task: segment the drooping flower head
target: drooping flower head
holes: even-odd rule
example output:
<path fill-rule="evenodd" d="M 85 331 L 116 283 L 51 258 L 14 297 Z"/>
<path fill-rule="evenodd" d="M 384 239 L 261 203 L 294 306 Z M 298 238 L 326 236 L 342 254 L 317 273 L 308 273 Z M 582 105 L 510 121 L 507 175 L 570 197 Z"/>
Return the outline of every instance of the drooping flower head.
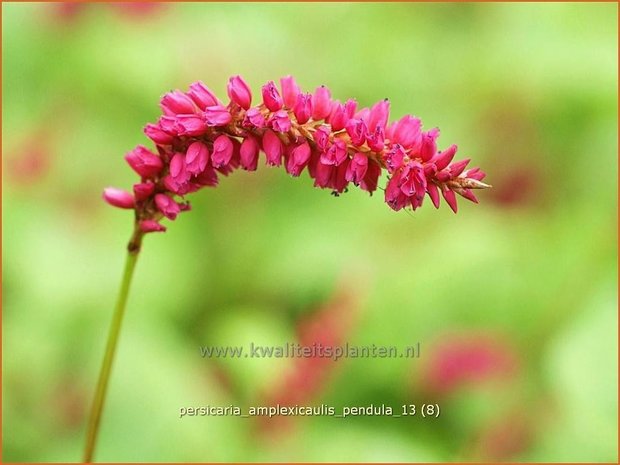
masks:
<path fill-rule="evenodd" d="M 478 168 L 466 169 L 469 159 L 453 162 L 457 149 L 455 144 L 440 152 L 437 147 L 438 129 L 423 131 L 420 119 L 408 114 L 389 125 L 390 102 L 385 98 L 369 108 L 358 109 L 357 101 L 350 99 L 343 103 L 332 99 L 330 90 L 322 85 L 311 93 L 304 93 L 291 75 L 280 80 L 280 90 L 272 80 L 261 88 L 261 101 L 252 106 L 252 93 L 249 86 L 241 76 L 232 76 L 228 82 L 227 91 L 230 101 L 225 106 L 203 82 L 192 83 L 187 92 L 176 90 L 164 95 L 160 103 L 162 114 L 158 121 L 146 125 L 144 132 L 155 145 L 155 152 L 141 145 L 126 154 L 125 159 L 141 179 L 133 187 L 133 194 L 113 188 L 105 189 L 104 199 L 113 206 L 135 210 L 137 223 L 142 233 L 167 230 L 158 222 L 164 217 L 174 221 L 178 214 L 190 208 L 184 197 L 204 187 L 217 185 L 219 176 L 226 176 L 238 168 L 250 171 L 256 170 L 260 152 L 264 152 L 266 165 L 280 166 L 297 178 L 306 168 L 316 187 L 331 189 L 336 195 L 345 192 L 351 183 L 372 194 L 377 188 L 382 169 L 387 172 L 388 178 L 385 190 L 385 202 L 394 210 L 421 207 L 427 195 L 435 207 L 440 207 L 440 193 L 452 210 L 457 211 L 456 194 L 477 203 L 473 190 L 490 187 L 482 181 L 486 174 Z"/>

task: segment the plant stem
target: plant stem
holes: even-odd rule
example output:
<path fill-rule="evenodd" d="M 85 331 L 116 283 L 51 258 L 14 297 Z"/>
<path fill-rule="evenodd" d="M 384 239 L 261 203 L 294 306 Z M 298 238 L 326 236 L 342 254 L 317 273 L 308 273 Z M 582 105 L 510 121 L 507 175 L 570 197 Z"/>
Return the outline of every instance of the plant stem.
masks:
<path fill-rule="evenodd" d="M 122 281 L 108 336 L 105 353 L 100 371 L 88 424 L 85 449 L 83 463 L 92 463 L 97 440 L 101 417 L 106 396 L 112 366 L 115 354 L 130 287 L 135 266 L 140 249 L 142 234 L 137 228 L 129 244 Z"/>

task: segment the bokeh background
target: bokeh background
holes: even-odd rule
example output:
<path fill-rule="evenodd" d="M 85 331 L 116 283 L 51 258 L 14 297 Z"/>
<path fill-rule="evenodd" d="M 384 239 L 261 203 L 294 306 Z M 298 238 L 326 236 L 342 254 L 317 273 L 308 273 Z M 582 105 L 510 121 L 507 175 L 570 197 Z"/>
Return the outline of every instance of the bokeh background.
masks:
<path fill-rule="evenodd" d="M 102 461 L 617 461 L 617 4 L 96 4 L 2 4 L 3 300 L 2 444 L 4 461 L 80 461 L 86 417 L 102 355 L 132 223 L 131 213 L 107 207 L 100 198 L 103 186 L 130 187 L 135 178 L 121 157 L 145 138 L 141 128 L 158 117 L 161 94 L 200 79 L 224 97 L 227 77 L 241 73 L 257 93 L 262 83 L 292 73 L 306 90 L 326 83 L 336 98 L 356 97 L 362 106 L 390 96 L 393 118 L 409 112 L 422 117 L 426 128 L 441 127 L 440 147 L 457 142 L 461 153 L 485 169 L 494 188 L 480 194 L 480 206 L 461 201 L 459 215 L 427 205 L 413 214 L 391 212 L 381 197 L 355 190 L 337 198 L 312 187 L 307 175 L 294 181 L 281 170 L 261 166 L 257 173 L 238 172 L 192 197 L 193 211 L 180 217 L 166 234 L 147 236 L 137 268 L 103 419 L 97 458 Z M 420 359 L 276 360 L 208 360 L 200 357 L 199 345 L 320 341 L 422 347 Z M 442 406 L 439 419 L 385 417 L 257 419 L 201 417 L 179 419 L 179 407 L 284 404 L 350 406 L 420 404 L 430 402 Z"/>

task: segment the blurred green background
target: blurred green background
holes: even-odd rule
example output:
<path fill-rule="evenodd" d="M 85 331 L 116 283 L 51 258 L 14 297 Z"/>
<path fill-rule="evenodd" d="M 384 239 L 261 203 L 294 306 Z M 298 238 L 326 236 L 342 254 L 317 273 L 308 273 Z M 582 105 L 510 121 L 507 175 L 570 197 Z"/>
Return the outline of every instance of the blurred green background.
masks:
<path fill-rule="evenodd" d="M 121 157 L 138 143 L 148 144 L 141 127 L 159 117 L 158 100 L 164 92 L 202 79 L 224 99 L 227 77 L 241 73 L 258 96 L 262 83 L 292 73 L 307 90 L 326 83 L 336 98 L 356 97 L 362 106 L 389 96 L 394 118 L 409 112 L 422 117 L 426 128 L 441 127 L 440 148 L 457 142 L 460 153 L 487 171 L 493 190 L 480 193 L 481 205 L 460 201 L 459 215 L 427 205 L 413 214 L 391 212 L 381 198 L 355 189 L 337 198 L 312 187 L 307 175 L 295 181 L 282 170 L 260 166 L 257 173 L 238 172 L 192 197 L 194 211 L 180 216 L 166 234 L 148 236 L 138 264 L 104 414 L 97 457 L 100 461 L 617 461 L 617 4 L 253 4 L 65 5 L 3 3 L 3 347 L 3 461 L 78 461 L 81 457 L 86 418 L 102 356 L 132 222 L 131 214 L 106 206 L 99 196 L 106 185 L 129 188 L 136 178 Z M 276 360 L 211 360 L 200 358 L 200 344 L 280 343 L 324 338 L 325 333 L 344 343 L 406 346 L 421 342 L 420 359 Z M 211 405 L 257 405 L 289 399 L 303 405 L 363 406 L 438 403 L 442 410 L 438 419 L 380 417 L 259 419 L 228 417 L 179 417 L 179 407 Z"/>

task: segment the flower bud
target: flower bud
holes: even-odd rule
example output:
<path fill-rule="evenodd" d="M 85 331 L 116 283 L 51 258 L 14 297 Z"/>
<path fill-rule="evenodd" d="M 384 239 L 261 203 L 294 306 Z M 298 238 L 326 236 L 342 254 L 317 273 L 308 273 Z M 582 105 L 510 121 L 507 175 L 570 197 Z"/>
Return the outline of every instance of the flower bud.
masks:
<path fill-rule="evenodd" d="M 247 127 L 251 127 L 262 128 L 266 126 L 266 120 L 258 108 L 251 108 L 246 112 L 243 124 Z"/>
<path fill-rule="evenodd" d="M 200 136 L 204 135 L 207 129 L 207 124 L 203 117 L 199 115 L 178 115 L 176 119 L 176 124 L 178 128 L 179 135 L 194 136 L 192 137 Z"/>
<path fill-rule="evenodd" d="M 439 134 L 439 128 L 434 128 L 425 133 L 422 133 L 422 139 L 420 151 L 420 157 L 424 162 L 431 160 L 437 151 L 436 139 L 438 138 Z"/>
<path fill-rule="evenodd" d="M 471 160 L 469 159 L 466 159 L 453 163 L 449 165 L 449 169 L 451 178 L 454 178 L 460 175 L 464 170 Z"/>
<path fill-rule="evenodd" d="M 150 197 L 154 192 L 155 188 L 155 184 L 151 182 L 147 182 L 145 183 L 140 183 L 134 184 L 133 188 L 134 196 L 137 201 L 141 201 L 146 199 Z"/>
<path fill-rule="evenodd" d="M 188 93 L 190 97 L 201 110 L 205 110 L 207 108 L 205 107 L 221 105 L 221 102 L 217 98 L 213 92 L 201 81 L 198 81 L 190 85 Z"/>
<path fill-rule="evenodd" d="M 437 185 L 432 182 L 427 183 L 427 192 L 432 202 L 436 209 L 438 209 L 440 205 L 440 200 L 439 193 Z"/>
<path fill-rule="evenodd" d="M 262 87 L 262 92 L 263 102 L 270 111 L 275 112 L 281 109 L 283 104 L 283 100 L 275 85 L 273 81 L 269 81 L 267 84 Z"/>
<path fill-rule="evenodd" d="M 131 193 L 117 188 L 112 187 L 104 188 L 103 195 L 103 199 L 109 204 L 116 207 L 126 209 L 133 209 L 135 205 L 134 198 Z"/>
<path fill-rule="evenodd" d="M 160 105 L 165 114 L 171 116 L 182 114 L 191 114 L 195 112 L 196 108 L 192 99 L 181 91 L 176 90 L 166 94 L 161 100 Z"/>
<path fill-rule="evenodd" d="M 366 126 L 363 120 L 359 119 L 352 118 L 347 122 L 346 126 L 346 130 L 351 139 L 351 141 L 354 145 L 359 146 L 363 145 L 366 139 Z"/>
<path fill-rule="evenodd" d="M 280 166 L 283 153 L 284 149 L 281 141 L 277 135 L 271 130 L 267 129 L 264 134 L 262 143 L 263 145 L 263 149 L 266 155 L 267 159 L 267 163 L 272 166 Z"/>
<path fill-rule="evenodd" d="M 242 141 L 240 149 L 240 164 L 242 168 L 248 171 L 255 171 L 257 167 L 259 150 L 259 145 L 257 140 L 252 136 L 248 136 Z"/>
<path fill-rule="evenodd" d="M 291 121 L 289 117 L 287 112 L 283 110 L 275 112 L 270 121 L 270 125 L 275 131 L 280 132 L 288 132 L 291 128 Z"/>
<path fill-rule="evenodd" d="M 363 154 L 358 152 L 353 157 L 348 167 L 345 177 L 347 181 L 352 182 L 357 185 L 359 185 L 365 176 L 368 169 L 368 157 Z"/>
<path fill-rule="evenodd" d="M 367 141 L 369 146 L 373 151 L 378 152 L 382 151 L 384 147 L 384 130 L 382 126 L 377 126 L 374 132 L 367 135 Z"/>
<path fill-rule="evenodd" d="M 310 118 L 312 114 L 312 98 L 310 94 L 299 94 L 293 110 L 298 123 L 303 124 L 307 122 Z"/>
<path fill-rule="evenodd" d="M 445 150 L 436 154 L 433 158 L 432 161 L 438 171 L 440 171 L 447 167 L 454 157 L 457 151 L 457 146 L 453 144 Z"/>
<path fill-rule="evenodd" d="M 229 137 L 225 135 L 219 135 L 215 140 L 213 144 L 213 152 L 211 158 L 213 167 L 218 168 L 225 166 L 229 164 L 232 158 L 234 149 L 233 144 Z"/>
<path fill-rule="evenodd" d="M 156 221 L 152 220 L 142 220 L 139 224 L 140 230 L 145 233 L 154 232 L 165 232 L 167 228 Z"/>
<path fill-rule="evenodd" d="M 330 114 L 327 120 L 331 126 L 333 131 L 339 131 L 343 129 L 348 121 L 348 117 L 345 111 L 345 107 L 337 100 L 332 103 L 332 109 Z"/>
<path fill-rule="evenodd" d="M 330 145 L 329 138 L 331 131 L 330 127 L 326 125 L 321 125 L 315 132 L 313 138 L 316 143 L 318 147 L 321 151 L 326 151 Z"/>
<path fill-rule="evenodd" d="M 169 172 L 172 179 L 178 183 L 182 184 L 188 181 L 191 175 L 186 169 L 185 154 L 177 152 L 173 156 L 170 161 L 169 168 Z"/>
<path fill-rule="evenodd" d="M 345 142 L 341 139 L 337 138 L 331 146 L 327 151 L 321 154 L 320 161 L 322 164 L 339 166 L 347 157 L 347 148 Z"/>
<path fill-rule="evenodd" d="M 214 106 L 210 106 L 205 108 L 204 114 L 204 118 L 208 126 L 224 126 L 231 122 L 232 117 L 227 108 L 222 105 L 216 105 Z"/>
<path fill-rule="evenodd" d="M 297 98 L 301 91 L 294 78 L 290 75 L 280 79 L 281 86 L 284 105 L 288 108 L 292 109 L 295 105 L 297 101 Z"/>
<path fill-rule="evenodd" d="M 296 177 L 300 175 L 304 168 L 308 163 L 310 159 L 311 155 L 311 148 L 307 142 L 303 142 L 292 150 L 287 160 L 286 167 L 287 172 L 292 175 Z"/>
<path fill-rule="evenodd" d="M 312 97 L 312 118 L 315 120 L 321 120 L 327 118 L 331 112 L 331 94 L 328 88 L 324 86 L 319 86 L 315 91 Z"/>
<path fill-rule="evenodd" d="M 246 110 L 250 108 L 252 98 L 251 91 L 249 87 L 245 81 L 238 75 L 230 78 L 228 84 L 227 89 L 228 95 L 231 100 L 242 108 Z"/>
<path fill-rule="evenodd" d="M 408 149 L 421 144 L 422 138 L 420 131 L 421 125 L 421 120 L 410 115 L 404 115 L 393 127 L 393 135 L 390 137 L 391 141 L 399 144 Z M 413 151 L 416 152 L 420 149 L 413 148 Z"/>
<path fill-rule="evenodd" d="M 166 132 L 157 124 L 148 123 L 144 128 L 144 132 L 151 140 L 157 144 L 162 145 L 168 145 L 172 143 L 175 137 Z"/>
<path fill-rule="evenodd" d="M 455 193 L 451 190 L 447 188 L 443 189 L 442 190 L 442 194 L 445 200 L 453 211 L 455 213 L 457 213 L 458 207 Z"/>
<path fill-rule="evenodd" d="M 205 169 L 209 160 L 209 151 L 207 146 L 203 142 L 197 141 L 189 145 L 185 157 L 185 165 L 187 172 L 193 175 L 197 175 Z"/>
<path fill-rule="evenodd" d="M 155 176 L 163 169 L 163 163 L 160 157 L 149 151 L 146 147 L 139 145 L 133 150 L 129 152 L 125 155 L 125 159 L 132 169 L 139 175 L 144 178 L 147 178 Z"/>
<path fill-rule="evenodd" d="M 389 100 L 385 99 L 378 102 L 371 108 L 368 120 L 368 126 L 369 132 L 374 132 L 377 127 L 381 127 L 385 130 L 389 115 Z"/>
<path fill-rule="evenodd" d="M 175 220 L 177 216 L 181 210 L 179 204 L 167 195 L 163 194 L 155 194 L 155 203 L 160 212 L 170 220 Z"/>

